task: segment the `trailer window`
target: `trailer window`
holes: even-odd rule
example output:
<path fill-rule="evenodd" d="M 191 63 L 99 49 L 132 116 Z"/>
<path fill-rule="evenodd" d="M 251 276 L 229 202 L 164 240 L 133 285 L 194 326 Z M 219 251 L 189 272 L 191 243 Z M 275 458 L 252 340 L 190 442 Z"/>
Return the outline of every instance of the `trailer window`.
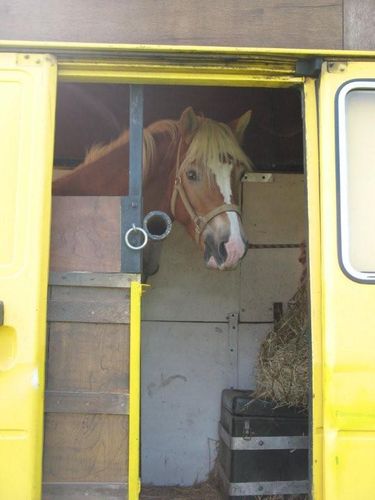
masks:
<path fill-rule="evenodd" d="M 350 81 L 339 90 L 336 103 L 338 120 L 338 173 L 339 213 L 340 225 L 339 232 L 341 241 L 339 243 L 341 263 L 346 273 L 356 280 L 364 281 L 375 280 L 375 133 L 375 81 Z"/>

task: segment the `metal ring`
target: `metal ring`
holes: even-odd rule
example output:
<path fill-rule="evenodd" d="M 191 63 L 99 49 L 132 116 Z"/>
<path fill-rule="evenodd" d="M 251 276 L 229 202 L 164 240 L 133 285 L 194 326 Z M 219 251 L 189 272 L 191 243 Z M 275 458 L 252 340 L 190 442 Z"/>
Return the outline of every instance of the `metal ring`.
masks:
<path fill-rule="evenodd" d="M 136 227 L 134 223 L 131 228 L 127 231 L 124 238 L 126 244 L 130 249 L 135 250 L 139 250 L 145 247 L 148 241 L 148 236 L 146 232 L 143 228 L 139 227 Z M 136 246 L 132 245 L 129 241 L 129 236 L 132 231 L 137 232 L 141 232 L 144 238 L 144 240 L 142 244 L 138 246 Z"/>

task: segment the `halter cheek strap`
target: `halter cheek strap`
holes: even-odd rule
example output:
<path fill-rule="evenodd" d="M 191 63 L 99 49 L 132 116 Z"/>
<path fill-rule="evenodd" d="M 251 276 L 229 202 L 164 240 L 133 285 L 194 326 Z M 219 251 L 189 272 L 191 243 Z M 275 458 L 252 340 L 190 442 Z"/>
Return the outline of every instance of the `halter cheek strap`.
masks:
<path fill-rule="evenodd" d="M 190 202 L 183 186 L 180 174 L 179 162 L 181 142 L 180 143 L 178 149 L 176 165 L 176 176 L 175 183 L 171 198 L 171 213 L 175 218 L 175 209 L 178 196 L 180 196 L 182 202 L 185 208 L 193 222 L 195 227 L 195 240 L 199 244 L 202 233 L 209 222 L 216 216 L 222 213 L 232 211 L 230 212 L 235 212 L 241 217 L 241 211 L 239 205 L 225 203 L 203 215 L 199 215 L 195 210 Z"/>

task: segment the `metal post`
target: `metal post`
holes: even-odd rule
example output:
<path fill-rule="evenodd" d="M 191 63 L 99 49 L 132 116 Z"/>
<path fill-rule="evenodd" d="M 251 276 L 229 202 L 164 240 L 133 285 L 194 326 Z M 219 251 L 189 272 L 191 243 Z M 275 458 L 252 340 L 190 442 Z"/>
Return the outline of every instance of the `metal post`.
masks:
<path fill-rule="evenodd" d="M 125 236 L 128 232 L 128 239 L 132 246 L 141 246 L 144 236 L 140 231 L 127 232 L 133 227 L 138 228 L 143 228 L 142 176 L 143 164 L 142 156 L 143 154 L 143 87 L 140 85 L 130 85 L 129 120 L 129 195 L 121 198 L 121 271 L 128 273 L 142 273 L 142 249 L 131 249 L 125 242 Z"/>

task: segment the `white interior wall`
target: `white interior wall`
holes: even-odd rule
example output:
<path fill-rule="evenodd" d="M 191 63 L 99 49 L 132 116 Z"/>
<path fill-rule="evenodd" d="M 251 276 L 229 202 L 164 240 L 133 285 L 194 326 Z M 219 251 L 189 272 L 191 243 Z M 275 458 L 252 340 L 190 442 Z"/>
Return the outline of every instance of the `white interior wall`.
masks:
<path fill-rule="evenodd" d="M 287 302 L 297 289 L 301 270 L 298 261 L 299 249 L 250 249 L 239 268 L 234 271 L 221 273 L 207 270 L 195 243 L 186 236 L 183 228 L 176 226 L 164 245 L 159 273 L 150 279 L 151 288 L 143 298 L 142 379 L 142 482 L 158 485 L 189 485 L 206 478 L 215 461 L 221 390 L 230 387 L 254 389 L 256 360 L 260 344 L 271 326 L 274 302 Z M 243 220 L 250 243 L 298 243 L 303 239 L 305 219 L 304 214 L 304 181 L 301 175 L 274 175 L 274 183 L 248 183 L 244 185 Z M 238 330 L 229 329 L 227 317 L 229 313 L 239 313 L 240 322 Z"/>

